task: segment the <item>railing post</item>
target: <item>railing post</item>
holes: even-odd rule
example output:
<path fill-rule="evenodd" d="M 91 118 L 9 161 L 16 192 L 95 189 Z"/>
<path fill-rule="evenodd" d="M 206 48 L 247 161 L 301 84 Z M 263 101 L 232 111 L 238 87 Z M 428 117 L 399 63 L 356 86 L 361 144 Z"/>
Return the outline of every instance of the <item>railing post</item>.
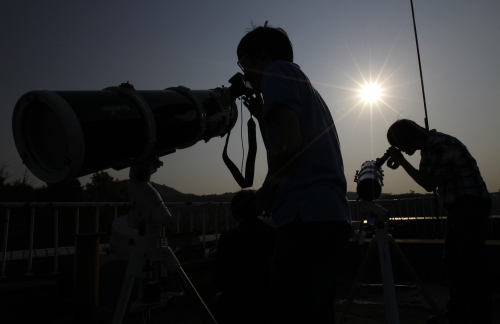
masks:
<path fill-rule="evenodd" d="M 177 234 L 181 233 L 180 232 L 180 209 L 178 209 L 176 215 L 177 213 L 176 217 L 177 215 Z"/>
<path fill-rule="evenodd" d="M 190 210 L 190 233 L 194 232 L 193 231 L 193 207 L 191 207 Z"/>
<path fill-rule="evenodd" d="M 34 229 L 35 213 L 35 209 L 33 206 L 31 210 L 30 225 L 30 232 L 29 243 L 28 262 L 28 271 L 26 275 L 32 275 L 32 259 L 33 249 Z"/>
<path fill-rule="evenodd" d="M 409 216 L 409 207 L 408 200 L 406 200 L 406 210 L 407 216 L 408 230 L 409 235 L 411 232 L 411 228 Z"/>
<path fill-rule="evenodd" d="M 215 208 L 215 238 L 217 244 L 218 241 L 218 205 L 216 205 Z"/>
<path fill-rule="evenodd" d="M 79 207 L 76 207 L 75 220 L 75 234 L 76 236 L 79 232 Z M 75 236 L 75 247 L 76 245 L 76 240 L 77 240 Z"/>
<path fill-rule="evenodd" d="M 435 214 L 435 210 L 432 205 L 432 200 L 431 203 L 431 207 L 430 205 L 431 214 L 430 212 L 431 216 L 433 229 L 433 237 L 436 237 L 436 221 L 434 219 L 435 215 L 433 214 Z"/>
<path fill-rule="evenodd" d="M 114 208 L 114 216 L 113 221 L 117 219 L 117 215 L 118 209 L 117 211 L 118 207 L 116 205 Z"/>
<path fill-rule="evenodd" d="M 58 211 L 57 207 L 54 211 L 54 270 L 53 274 L 58 274 Z"/>
<path fill-rule="evenodd" d="M 226 231 L 229 231 L 229 207 L 230 206 L 226 205 Z"/>
<path fill-rule="evenodd" d="M 414 201 L 414 214 L 416 226 L 416 232 L 418 235 L 418 220 L 417 213 L 416 200 L 412 200 Z"/>
<path fill-rule="evenodd" d="M 5 269 L 7 249 L 7 243 L 9 224 L 10 212 L 10 208 L 7 208 L 6 211 L 4 225 L 4 229 L 3 248 L 2 260 L 1 273 L 1 278 L 5 278 Z"/>
<path fill-rule="evenodd" d="M 95 231 L 93 232 L 98 233 L 99 229 L 99 207 L 96 207 L 95 224 Z"/>
<path fill-rule="evenodd" d="M 206 239 L 205 227 L 206 218 L 205 220 L 206 212 L 206 208 L 203 208 L 202 211 L 202 229 L 203 245 L 203 249 L 206 249 Z"/>
<path fill-rule="evenodd" d="M 402 213 L 401 205 L 401 201 L 402 200 L 398 199 L 399 211 L 399 217 L 401 221 L 403 220 Z"/>
<path fill-rule="evenodd" d="M 425 200 L 427 199 L 423 198 L 422 201 L 423 221 L 424 219 L 424 235 L 426 239 L 428 234 L 427 232 L 426 219 L 425 204 Z"/>

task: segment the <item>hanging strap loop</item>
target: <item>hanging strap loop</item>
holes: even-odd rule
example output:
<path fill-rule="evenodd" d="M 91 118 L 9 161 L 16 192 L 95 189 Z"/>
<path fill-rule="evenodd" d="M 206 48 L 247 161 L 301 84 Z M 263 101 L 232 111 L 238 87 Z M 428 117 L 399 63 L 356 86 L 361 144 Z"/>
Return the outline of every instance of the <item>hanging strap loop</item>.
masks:
<path fill-rule="evenodd" d="M 245 178 L 241 173 L 237 167 L 230 159 L 227 154 L 227 150 L 230 134 L 230 132 L 228 132 L 225 145 L 223 152 L 223 160 L 226 165 L 230 171 L 234 178 L 241 188 L 247 188 L 253 186 L 255 161 L 257 149 L 256 136 L 256 125 L 254 119 L 251 117 L 247 123 L 248 132 L 248 136 L 249 146 L 245 172 Z"/>

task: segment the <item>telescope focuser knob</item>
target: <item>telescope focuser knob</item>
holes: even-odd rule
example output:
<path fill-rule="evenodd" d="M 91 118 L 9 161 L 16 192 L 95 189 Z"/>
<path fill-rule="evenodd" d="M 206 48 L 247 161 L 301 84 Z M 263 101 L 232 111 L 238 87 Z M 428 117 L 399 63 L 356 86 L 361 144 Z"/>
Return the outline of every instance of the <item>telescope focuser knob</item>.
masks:
<path fill-rule="evenodd" d="M 121 82 L 120 87 L 130 89 L 134 89 L 134 86 L 127 81 L 126 83 L 122 83 Z"/>

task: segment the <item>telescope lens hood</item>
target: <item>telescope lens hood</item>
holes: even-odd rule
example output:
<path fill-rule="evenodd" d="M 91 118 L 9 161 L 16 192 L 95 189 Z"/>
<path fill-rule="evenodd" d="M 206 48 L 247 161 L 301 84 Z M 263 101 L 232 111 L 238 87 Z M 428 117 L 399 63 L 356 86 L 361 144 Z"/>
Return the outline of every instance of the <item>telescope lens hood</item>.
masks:
<path fill-rule="evenodd" d="M 46 91 L 30 91 L 19 99 L 13 114 L 13 133 L 16 146 L 24 164 L 34 175 L 48 183 L 53 183 L 77 177 L 84 163 L 85 149 L 83 132 L 76 114 L 66 101 L 54 92 Z"/>

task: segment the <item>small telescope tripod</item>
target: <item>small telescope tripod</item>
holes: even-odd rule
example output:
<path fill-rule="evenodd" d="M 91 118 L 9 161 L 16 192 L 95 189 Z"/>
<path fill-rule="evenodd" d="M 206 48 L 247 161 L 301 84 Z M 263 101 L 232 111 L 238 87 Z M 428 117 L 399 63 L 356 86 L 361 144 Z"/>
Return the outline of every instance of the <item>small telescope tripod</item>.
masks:
<path fill-rule="evenodd" d="M 347 321 L 346 315 L 353 302 L 354 295 L 360 287 L 360 283 L 367 271 L 370 258 L 375 251 L 375 245 L 378 245 L 385 305 L 387 317 L 387 323 L 392 324 L 400 324 L 391 260 L 390 251 L 389 247 L 392 246 L 398 257 L 407 271 L 413 279 L 422 295 L 433 310 L 438 318 L 443 323 L 447 323 L 447 320 L 431 296 L 425 288 L 417 275 L 391 235 L 388 232 L 388 211 L 382 207 L 371 202 L 363 201 L 362 209 L 362 213 L 371 214 L 376 217 L 376 233 L 373 237 L 370 244 L 347 300 L 346 304 L 340 315 L 340 322 Z"/>
<path fill-rule="evenodd" d="M 143 279 L 144 274 L 151 270 L 151 261 L 160 260 L 170 276 L 177 280 L 184 293 L 161 293 L 159 283 L 145 286 L 140 282 L 138 289 L 139 298 L 132 304 L 131 308 L 148 309 L 165 306 L 168 299 L 173 296 L 187 294 L 191 299 L 200 313 L 201 318 L 204 324 L 217 324 L 209 310 L 191 283 L 170 247 L 161 245 L 161 227 L 171 221 L 171 215 L 155 188 L 149 183 L 150 177 L 162 163 L 157 158 L 137 166 L 131 167 L 130 172 L 129 194 L 131 205 L 129 215 L 118 218 L 113 225 L 113 230 L 115 235 L 115 224 L 125 223 L 128 232 L 133 234 L 136 227 L 139 234 L 131 251 L 123 285 L 113 319 L 113 324 L 121 324 L 126 313 L 129 299 L 136 279 Z M 126 255 L 128 246 L 124 244 L 119 244 L 119 240 L 112 238 L 110 245 L 112 252 L 119 254 Z M 115 242 L 114 252 L 111 242 Z"/>

